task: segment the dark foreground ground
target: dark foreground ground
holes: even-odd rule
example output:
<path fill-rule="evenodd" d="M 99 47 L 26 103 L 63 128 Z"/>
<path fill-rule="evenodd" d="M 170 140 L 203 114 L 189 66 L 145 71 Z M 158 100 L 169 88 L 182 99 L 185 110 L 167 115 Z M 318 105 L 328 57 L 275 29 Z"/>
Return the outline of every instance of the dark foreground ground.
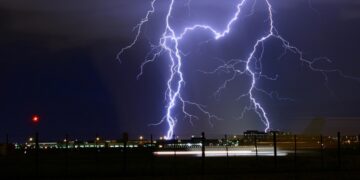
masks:
<path fill-rule="evenodd" d="M 333 150 L 329 150 L 325 151 L 322 158 L 321 153 L 315 150 L 303 151 L 298 153 L 296 157 L 291 153 L 284 157 L 279 157 L 275 163 L 274 157 L 206 157 L 204 160 L 204 165 L 201 157 L 170 156 L 162 157 L 153 156 L 150 150 L 142 149 L 130 150 L 125 155 L 121 150 L 107 149 L 98 150 L 93 149 L 89 150 L 58 150 L 54 151 L 48 150 L 39 152 L 39 158 L 37 162 L 36 157 L 36 153 L 33 151 L 26 154 L 22 151 L 14 151 L 5 156 L 0 156 L 0 166 L 1 174 L 0 179 L 112 179 L 263 179 L 360 179 L 360 152 L 352 150 L 341 152 L 340 165 L 338 160 L 337 151 Z"/>

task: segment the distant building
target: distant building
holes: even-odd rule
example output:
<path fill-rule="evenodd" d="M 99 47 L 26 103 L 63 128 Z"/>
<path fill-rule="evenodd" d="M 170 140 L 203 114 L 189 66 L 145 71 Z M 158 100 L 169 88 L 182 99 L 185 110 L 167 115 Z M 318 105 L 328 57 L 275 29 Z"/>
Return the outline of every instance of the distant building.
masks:
<path fill-rule="evenodd" d="M 263 136 L 267 136 L 268 134 L 267 133 L 263 131 L 253 130 L 248 130 L 244 132 L 244 136 L 246 137 L 253 136 L 261 136 L 259 137 Z"/>

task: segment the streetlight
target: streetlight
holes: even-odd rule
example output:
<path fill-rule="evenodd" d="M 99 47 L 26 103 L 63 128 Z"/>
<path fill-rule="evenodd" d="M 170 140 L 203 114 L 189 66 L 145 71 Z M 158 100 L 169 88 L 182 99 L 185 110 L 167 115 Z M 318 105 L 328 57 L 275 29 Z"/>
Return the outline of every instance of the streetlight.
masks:
<path fill-rule="evenodd" d="M 40 116 L 38 115 L 33 115 L 31 118 L 32 123 L 35 125 L 35 132 L 36 130 L 35 135 L 35 147 L 37 151 L 39 147 L 39 137 L 38 137 L 39 135 L 37 129 L 37 125 L 40 121 Z"/>
<path fill-rule="evenodd" d="M 99 136 L 96 136 L 95 141 L 95 148 L 99 148 L 99 144 L 100 138 Z"/>

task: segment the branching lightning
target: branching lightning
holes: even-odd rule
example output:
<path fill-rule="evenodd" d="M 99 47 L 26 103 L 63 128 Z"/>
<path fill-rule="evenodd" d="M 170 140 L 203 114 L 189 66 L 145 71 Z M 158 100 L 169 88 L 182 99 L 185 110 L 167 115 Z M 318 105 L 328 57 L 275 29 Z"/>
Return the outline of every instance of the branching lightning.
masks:
<path fill-rule="evenodd" d="M 177 119 L 174 114 L 177 108 L 182 111 L 183 115 L 192 122 L 192 119 L 197 119 L 198 117 L 188 112 L 186 107 L 191 106 L 196 108 L 210 119 L 221 119 L 207 111 L 205 106 L 182 98 L 182 90 L 185 83 L 182 70 L 183 56 L 179 46 L 184 37 L 193 31 L 207 31 L 211 33 L 214 40 L 220 39 L 230 34 L 234 23 L 236 23 L 241 15 L 243 7 L 247 5 L 251 6 L 251 13 L 243 16 L 250 16 L 254 14 L 254 10 L 255 4 L 260 0 L 240 0 L 236 6 L 236 11 L 223 30 L 219 31 L 211 26 L 204 24 L 196 24 L 185 28 L 181 31 L 175 31 L 172 26 L 171 21 L 175 0 L 169 0 L 169 4 L 164 23 L 165 28 L 159 40 L 158 44 L 151 46 L 152 48 L 145 60 L 141 65 L 138 77 L 143 74 L 143 69 L 146 64 L 155 61 L 161 54 L 166 54 L 170 64 L 169 70 L 170 74 L 166 84 L 168 85 L 165 93 L 165 98 L 167 103 L 166 107 L 166 112 L 164 116 L 158 124 L 166 122 L 168 126 L 167 133 L 165 139 L 171 139 L 174 134 L 174 129 L 177 123 Z M 235 59 L 225 62 L 213 71 L 203 73 L 215 73 L 219 71 L 231 72 L 232 76 L 223 83 L 214 94 L 219 94 L 222 90 L 226 88 L 228 83 L 234 81 L 237 76 L 244 75 L 251 77 L 250 87 L 246 93 L 239 96 L 239 98 L 243 98 L 248 97 L 249 103 L 241 112 L 240 118 L 242 118 L 247 111 L 253 110 L 265 126 L 264 130 L 267 131 L 271 128 L 269 118 L 262 104 L 256 99 L 254 92 L 260 92 L 281 100 L 292 100 L 288 98 L 281 98 L 277 92 L 268 92 L 257 87 L 257 80 L 264 78 L 268 80 L 277 80 L 278 76 L 272 77 L 262 73 L 262 67 L 261 62 L 264 50 L 264 43 L 270 39 L 275 39 L 279 41 L 284 49 L 284 53 L 289 52 L 296 54 L 300 62 L 304 64 L 313 71 L 321 73 L 327 83 L 329 73 L 337 73 L 342 77 L 354 79 L 359 81 L 359 78 L 348 76 L 344 74 L 341 70 L 333 69 L 321 69 L 314 66 L 316 62 L 321 61 L 332 62 L 327 58 L 306 59 L 301 50 L 291 44 L 279 34 L 274 24 L 273 11 L 273 7 L 269 0 L 261 0 L 266 4 L 268 20 L 268 29 L 262 37 L 258 38 L 253 46 L 252 50 L 245 59 Z M 155 7 L 157 0 L 152 0 L 150 9 L 145 16 L 134 28 L 136 35 L 132 42 L 127 46 L 121 49 L 118 55 L 118 59 L 127 50 L 133 47 L 139 39 L 143 25 L 148 22 L 151 15 L 156 12 Z M 250 64 L 255 63 L 255 68 Z M 241 65 L 244 68 L 237 68 Z M 258 58 L 256 54 L 260 54 Z"/>

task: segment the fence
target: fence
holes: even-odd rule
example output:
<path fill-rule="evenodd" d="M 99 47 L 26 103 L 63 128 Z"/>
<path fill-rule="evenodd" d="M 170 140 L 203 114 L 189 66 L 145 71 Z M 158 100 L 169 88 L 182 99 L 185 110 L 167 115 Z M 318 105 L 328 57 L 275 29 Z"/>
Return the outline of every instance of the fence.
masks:
<path fill-rule="evenodd" d="M 55 175 L 62 176 L 91 176 L 95 175 L 102 176 L 159 175 L 194 174 L 231 174 L 252 173 L 272 171 L 294 172 L 311 171 L 346 171 L 355 172 L 360 170 L 360 136 L 341 136 L 340 131 L 337 136 L 307 135 L 294 135 L 272 132 L 268 134 L 232 136 L 225 135 L 216 139 L 206 139 L 205 133 L 201 133 L 201 137 L 194 137 L 190 139 L 179 139 L 173 138 L 172 140 L 154 139 L 151 135 L 147 140 L 144 136 L 136 140 L 130 140 L 128 134 L 124 133 L 122 138 L 116 141 L 104 140 L 97 136 L 94 140 L 78 142 L 70 139 L 67 134 L 63 141 L 48 144 L 38 141 L 39 137 L 35 136 L 34 140 L 23 145 L 12 146 L 7 135 L 5 145 L 1 146 L 1 169 L 5 175 L 14 175 L 51 176 Z"/>

